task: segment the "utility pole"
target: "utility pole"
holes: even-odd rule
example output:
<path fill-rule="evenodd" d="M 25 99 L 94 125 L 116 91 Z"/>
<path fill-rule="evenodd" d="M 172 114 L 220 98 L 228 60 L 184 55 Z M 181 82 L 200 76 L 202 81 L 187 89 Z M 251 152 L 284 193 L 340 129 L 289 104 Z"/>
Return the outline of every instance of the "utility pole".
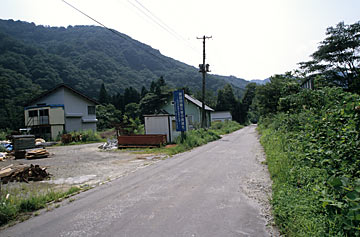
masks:
<path fill-rule="evenodd" d="M 202 39 L 203 41 L 203 64 L 200 64 L 199 67 L 199 72 L 203 73 L 202 74 L 202 114 L 201 127 L 204 128 L 206 127 L 206 120 L 205 103 L 205 81 L 206 73 L 211 71 L 209 69 L 209 64 L 205 64 L 206 55 L 205 46 L 206 39 L 209 39 L 213 37 L 211 36 L 209 37 L 204 35 L 203 37 L 197 37 L 197 39 Z"/>

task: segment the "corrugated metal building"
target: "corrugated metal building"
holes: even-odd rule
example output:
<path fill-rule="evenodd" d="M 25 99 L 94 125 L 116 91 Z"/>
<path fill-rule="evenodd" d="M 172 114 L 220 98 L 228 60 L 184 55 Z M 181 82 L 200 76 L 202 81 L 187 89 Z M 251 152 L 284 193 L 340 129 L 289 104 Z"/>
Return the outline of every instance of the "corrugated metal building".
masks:
<path fill-rule="evenodd" d="M 228 111 L 213 111 L 215 112 L 211 112 L 211 121 L 222 121 L 220 122 L 230 121 L 232 120 L 232 116 L 230 112 Z"/>

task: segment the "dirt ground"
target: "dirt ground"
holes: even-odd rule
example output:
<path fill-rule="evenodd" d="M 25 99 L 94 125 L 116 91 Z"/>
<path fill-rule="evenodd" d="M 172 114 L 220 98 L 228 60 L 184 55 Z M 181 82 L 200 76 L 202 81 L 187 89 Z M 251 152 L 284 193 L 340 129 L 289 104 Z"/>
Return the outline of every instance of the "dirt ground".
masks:
<path fill-rule="evenodd" d="M 149 154 L 138 154 L 134 151 L 114 150 L 105 151 L 98 148 L 102 143 L 94 143 L 92 144 L 66 146 L 48 147 L 46 149 L 50 152 L 50 156 L 46 158 L 29 160 L 23 159 L 16 160 L 12 159 L 0 162 L 0 168 L 13 164 L 30 164 L 39 165 L 42 167 L 47 167 L 47 171 L 51 174 L 51 179 L 43 182 L 51 184 L 68 186 L 75 185 L 88 185 L 92 186 L 115 179 L 126 174 L 147 166 L 165 157 L 161 155 L 156 156 Z"/>

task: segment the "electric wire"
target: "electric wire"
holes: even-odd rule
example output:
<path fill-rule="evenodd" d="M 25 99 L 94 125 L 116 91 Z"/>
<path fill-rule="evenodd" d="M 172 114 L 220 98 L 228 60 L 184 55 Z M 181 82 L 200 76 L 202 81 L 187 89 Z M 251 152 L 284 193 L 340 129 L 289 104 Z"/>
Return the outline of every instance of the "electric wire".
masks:
<path fill-rule="evenodd" d="M 139 1 L 137 0 L 133 0 L 137 3 L 144 9 L 153 17 L 164 26 L 169 30 L 169 33 L 173 32 L 171 33 L 178 38 L 185 41 L 187 40 L 179 34 L 172 28 L 163 21 L 153 13 Z"/>
<path fill-rule="evenodd" d="M 127 0 L 129 4 L 130 4 L 144 15 L 154 23 L 161 28 L 170 34 L 174 37 L 178 39 L 181 39 L 178 36 L 171 31 L 162 23 L 159 23 L 162 21 L 158 21 L 156 17 L 154 17 L 152 13 L 140 3 L 137 1 L 136 1 L 142 8 L 139 7 L 135 4 L 129 0 Z M 142 10 L 145 9 L 146 11 Z M 150 14 L 146 13 L 149 12 Z"/>
<path fill-rule="evenodd" d="M 138 0 L 134 0 L 139 6 L 138 6 L 129 0 L 127 0 L 131 5 L 148 18 L 157 25 L 177 39 L 177 40 L 182 41 L 186 44 L 185 45 L 195 52 L 198 52 L 185 38 L 178 33 L 172 28 L 163 21 L 153 13 Z M 141 8 L 139 8 L 140 5 Z"/>

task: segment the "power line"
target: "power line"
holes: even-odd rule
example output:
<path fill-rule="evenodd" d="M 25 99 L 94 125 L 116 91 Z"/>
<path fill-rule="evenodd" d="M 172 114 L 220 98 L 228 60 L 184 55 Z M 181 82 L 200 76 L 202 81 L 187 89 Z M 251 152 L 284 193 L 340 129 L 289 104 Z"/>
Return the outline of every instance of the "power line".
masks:
<path fill-rule="evenodd" d="M 153 17 L 164 26 L 169 30 L 169 33 L 173 32 L 173 35 L 182 40 L 183 40 L 187 41 L 186 40 L 172 28 L 163 21 L 153 13 L 147 8 L 139 1 L 137 0 L 133 0 L 136 2 L 143 8 Z"/>
<path fill-rule="evenodd" d="M 148 18 L 157 25 L 170 34 L 178 40 L 183 41 L 184 41 L 185 45 L 194 51 L 195 53 L 196 51 L 196 49 L 182 36 L 153 13 L 138 0 L 133 0 L 142 8 L 140 8 L 129 0 L 127 0 L 131 5 Z"/>
<path fill-rule="evenodd" d="M 168 62 L 167 61 L 157 55 L 156 55 L 149 51 L 144 48 L 143 45 L 142 45 L 136 41 L 131 41 L 127 38 L 117 31 L 110 28 L 109 28 L 102 23 L 90 16 L 74 6 L 64 0 L 61 0 L 69 6 L 82 14 L 90 19 L 103 27 L 116 35 L 127 41 L 131 43 L 135 43 L 142 47 L 143 50 L 149 54 L 164 62 Z"/>
<path fill-rule="evenodd" d="M 165 24 L 155 16 L 145 7 L 139 2 L 135 0 L 135 1 L 141 6 L 139 7 L 135 4 L 129 0 L 127 0 L 130 4 L 144 15 L 154 23 L 161 28 L 176 38 L 180 39 L 179 37 L 167 28 Z M 146 11 L 142 10 L 145 9 L 148 13 L 149 11 L 149 14 L 145 12 Z M 144 9 L 139 8 L 141 7 L 143 8 Z"/>

